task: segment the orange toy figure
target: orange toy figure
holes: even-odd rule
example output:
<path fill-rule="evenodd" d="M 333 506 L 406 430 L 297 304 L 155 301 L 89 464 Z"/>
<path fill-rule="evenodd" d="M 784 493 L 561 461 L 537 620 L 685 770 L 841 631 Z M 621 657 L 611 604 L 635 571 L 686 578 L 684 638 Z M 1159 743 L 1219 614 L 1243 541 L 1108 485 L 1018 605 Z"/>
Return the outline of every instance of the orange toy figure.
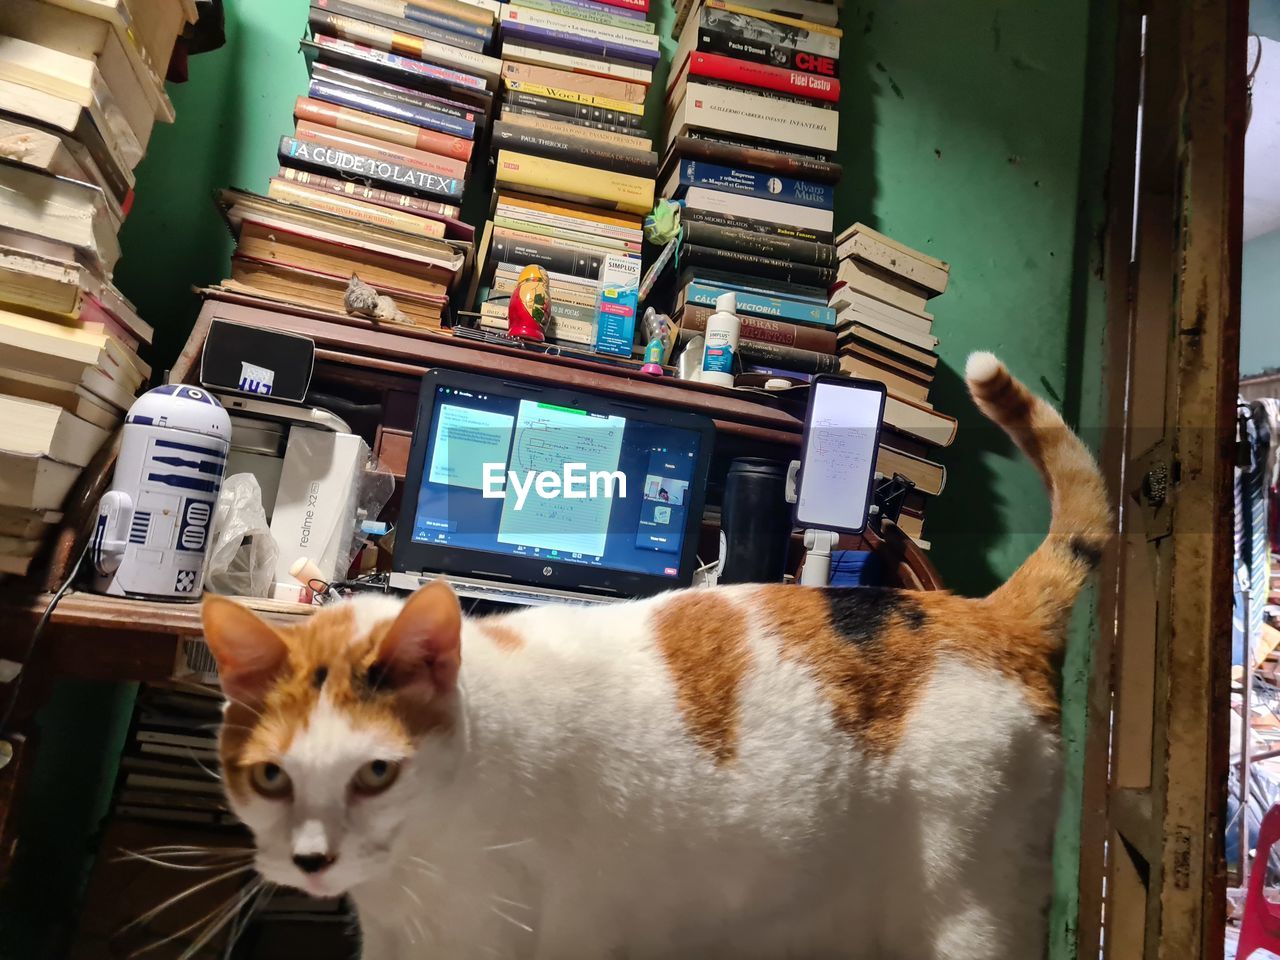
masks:
<path fill-rule="evenodd" d="M 532 264 L 525 267 L 519 275 L 508 308 L 508 334 L 513 337 L 539 342 L 545 341 L 544 328 L 551 315 L 550 280 L 543 266 Z"/>

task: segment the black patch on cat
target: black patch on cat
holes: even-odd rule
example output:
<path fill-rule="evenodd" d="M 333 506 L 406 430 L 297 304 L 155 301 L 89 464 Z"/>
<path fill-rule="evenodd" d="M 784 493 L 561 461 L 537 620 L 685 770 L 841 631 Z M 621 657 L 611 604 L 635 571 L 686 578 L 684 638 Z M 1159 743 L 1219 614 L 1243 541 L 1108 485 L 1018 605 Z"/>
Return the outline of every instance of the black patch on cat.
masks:
<path fill-rule="evenodd" d="M 328 676 L 329 671 L 327 666 L 323 666 L 316 667 L 312 680 L 314 688 L 318 690 L 322 688 Z"/>
<path fill-rule="evenodd" d="M 375 662 L 363 673 L 356 671 L 354 678 L 354 686 L 365 698 L 369 698 L 390 688 L 390 666 L 381 662 Z"/>
<path fill-rule="evenodd" d="M 915 599 L 896 589 L 878 587 L 828 588 L 821 588 L 829 606 L 831 623 L 845 640 L 860 645 L 878 642 L 890 619 L 896 615 L 911 629 L 920 629 L 926 621 L 926 614 Z"/>
<path fill-rule="evenodd" d="M 1103 548 L 1081 536 L 1073 536 L 1069 542 L 1069 547 L 1072 555 L 1091 569 L 1095 568 L 1100 564 L 1103 554 Z"/>

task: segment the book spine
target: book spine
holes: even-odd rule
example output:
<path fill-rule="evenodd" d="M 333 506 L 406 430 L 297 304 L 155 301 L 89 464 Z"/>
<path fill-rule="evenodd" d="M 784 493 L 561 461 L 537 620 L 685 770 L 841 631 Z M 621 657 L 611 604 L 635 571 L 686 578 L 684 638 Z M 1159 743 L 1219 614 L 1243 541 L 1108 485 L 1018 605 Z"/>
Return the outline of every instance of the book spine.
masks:
<path fill-rule="evenodd" d="M 523 266 L 536 263 L 551 271 L 586 278 L 598 277 L 604 256 L 585 249 L 573 247 L 533 235 L 500 228 L 493 231 L 491 245 L 491 256 L 503 262 Z"/>
<path fill-rule="evenodd" d="M 737 306 L 740 313 L 755 315 L 801 323 L 814 323 L 824 327 L 832 327 L 835 321 L 834 311 L 827 307 L 742 291 L 734 291 L 737 296 Z M 719 295 L 729 292 L 729 288 L 693 281 L 685 287 L 685 302 L 714 308 Z"/>
<path fill-rule="evenodd" d="M 397 76 L 440 85 L 444 88 L 474 94 L 488 96 L 488 84 L 484 78 L 456 70 L 391 53 L 323 34 L 316 34 L 313 41 L 320 50 L 334 53 L 393 72 Z"/>
<path fill-rule="evenodd" d="M 582 119 L 551 111 L 512 103 L 508 101 L 503 106 L 501 115 L 504 119 L 511 114 L 570 124 L 613 134 L 636 137 L 643 132 L 635 127 Z"/>
<path fill-rule="evenodd" d="M 491 141 L 498 148 L 575 163 L 581 163 L 638 176 L 653 176 L 657 161 L 656 154 L 613 147 L 583 138 L 572 138 L 538 133 L 500 119 L 492 126 Z"/>
<path fill-rule="evenodd" d="M 706 127 L 754 139 L 811 145 L 816 149 L 832 152 L 837 148 L 839 115 L 837 111 L 799 104 L 789 104 L 784 107 L 756 93 L 714 87 L 691 82 L 686 85 L 683 109 L 685 122 L 691 127 Z"/>
<path fill-rule="evenodd" d="M 358 90 L 381 98 L 432 111 L 473 123 L 477 121 L 480 112 L 472 105 L 438 95 L 396 84 L 390 81 L 322 63 L 312 65 L 312 76 L 338 86 Z"/>
<path fill-rule="evenodd" d="M 403 16 L 410 21 L 423 22 L 431 22 L 431 17 L 443 17 L 453 20 L 467 21 L 488 28 L 491 36 L 496 11 L 489 9 L 483 10 L 470 3 L 452 3 L 447 0 L 415 0 L 403 4 Z"/>
<path fill-rule="evenodd" d="M 471 22 L 450 18 L 441 18 L 439 23 L 416 21 L 344 0 L 312 0 L 311 17 L 315 16 L 317 9 L 341 16 L 363 21 L 388 29 L 459 47 L 481 53 L 494 32 L 491 24 L 487 27 Z"/>
<path fill-rule="evenodd" d="M 835 280 L 836 271 L 832 268 L 761 257 L 757 255 L 739 251 L 697 246 L 685 242 L 679 252 L 681 263 L 693 267 L 700 267 L 728 271 L 740 271 L 747 275 L 772 280 L 815 286 L 826 286 Z"/>
<path fill-rule="evenodd" d="M 579 32 L 574 29 L 559 29 L 538 24 L 524 18 L 533 16 L 536 12 L 524 11 L 510 11 L 504 14 L 502 33 L 504 37 L 514 36 L 534 45 L 545 45 L 555 48 L 561 48 L 604 59 L 615 59 L 642 64 L 652 67 L 660 60 L 659 50 L 631 44 L 619 39 L 607 40 Z M 641 35 L 630 34 L 640 40 Z"/>
<path fill-rule="evenodd" d="M 620 111 L 593 106 L 575 99 L 553 95 L 549 89 L 516 81 L 507 81 L 506 101 L 513 104 L 542 110 L 554 114 L 635 130 L 641 127 L 643 119 L 640 114 L 629 111 Z M 528 86 L 534 86 L 539 92 L 527 90 Z"/>
<path fill-rule="evenodd" d="M 423 129 L 469 140 L 474 139 L 476 123 L 408 104 L 386 99 L 354 89 L 314 79 L 310 82 L 308 91 L 311 98 L 344 107 L 412 125 Z"/>
<path fill-rule="evenodd" d="M 643 245 L 601 236 L 594 236 L 576 231 L 524 221 L 495 211 L 492 221 L 494 226 L 536 235 L 552 241 L 561 241 L 571 245 L 605 249 L 612 251 L 640 254 Z"/>
<path fill-rule="evenodd" d="M 688 187 L 696 186 L 831 211 L 834 207 L 834 188 L 829 185 L 718 165 L 696 160 L 686 160 L 679 163 L 676 195 L 681 196 Z"/>
<path fill-rule="evenodd" d="M 531 9 L 517 2 L 506 4 L 502 12 L 503 23 L 524 22 L 550 30 L 577 33 L 610 44 L 614 43 L 627 45 L 657 54 L 659 47 L 658 37 L 651 35 L 640 35 L 635 30 L 597 24 L 584 20 Z"/>
<path fill-rule="evenodd" d="M 399 149 L 379 139 L 345 131 L 303 120 L 295 124 L 294 139 L 347 151 L 364 156 L 426 171 L 442 177 L 464 178 L 467 166 L 465 162 L 405 147 Z"/>
<path fill-rule="evenodd" d="M 600 0 L 600 2 L 609 6 L 630 9 L 644 14 L 648 13 L 650 7 L 649 0 Z"/>
<path fill-rule="evenodd" d="M 837 337 L 833 331 L 754 316 L 741 316 L 740 321 L 740 335 L 742 339 L 834 355 L 837 348 Z M 705 332 L 707 320 L 714 312 L 714 308 L 687 304 L 681 314 L 681 330 L 696 333 Z"/>
<path fill-rule="evenodd" d="M 834 355 L 784 346 L 774 343 L 748 340 L 744 338 L 739 340 L 739 353 L 744 363 L 762 364 L 796 370 L 800 372 L 821 374 L 838 373 L 840 369 L 839 358 Z"/>
<path fill-rule="evenodd" d="M 603 26 L 649 34 L 654 33 L 654 24 L 637 15 L 635 11 L 625 10 L 617 13 L 618 9 L 595 4 L 588 0 L 520 0 L 519 6 L 532 10 L 584 21 Z"/>
<path fill-rule="evenodd" d="M 640 119 L 644 112 L 644 103 L 622 100 L 574 89 L 570 86 L 549 86 L 545 84 L 506 76 L 504 82 L 508 91 L 524 93 L 529 95 L 588 107 L 606 114 L 616 115 L 622 119 L 608 120 L 624 125 L 629 122 L 629 115 Z"/>
<path fill-rule="evenodd" d="M 809 99 L 833 103 L 839 100 L 840 84 L 838 78 L 741 60 L 714 53 L 693 52 L 690 57 L 689 72 L 691 76 L 702 76 L 730 83 L 763 88 L 796 95 Z"/>
<path fill-rule="evenodd" d="M 745 37 L 733 31 L 705 25 L 699 28 L 695 49 L 700 52 L 712 53 L 761 64 L 834 78 L 839 77 L 839 61 L 836 55 L 825 55 L 791 45 L 776 43 Z"/>
<path fill-rule="evenodd" d="M 636 65 L 618 62 L 612 62 L 561 51 L 556 51 L 507 41 L 503 47 L 503 57 L 506 62 L 524 63 L 569 71 L 577 75 L 601 77 L 639 84 L 648 88 L 652 81 L 652 70 Z"/>
<path fill-rule="evenodd" d="M 495 212 L 520 221 L 543 224 L 550 227 L 587 233 L 639 245 L 643 235 L 639 225 L 633 218 L 628 222 L 628 218 L 617 219 L 610 217 L 602 211 L 577 208 L 552 201 L 547 204 L 541 204 L 531 198 L 508 193 L 499 195 L 495 207 Z"/>
<path fill-rule="evenodd" d="M 550 119 L 504 109 L 501 116 L 502 121 L 545 134 L 588 139 L 595 142 L 649 154 L 651 143 L 647 139 L 629 134 L 619 134 L 571 122 L 566 118 Z"/>
<path fill-rule="evenodd" d="M 785 154 L 745 144 L 733 143 L 697 135 L 696 131 L 692 134 L 679 136 L 675 139 L 672 149 L 674 155 L 682 158 L 701 159 L 713 163 L 779 173 L 793 177 L 822 183 L 835 184 L 841 179 L 842 171 L 840 164 L 794 154 Z"/>
<path fill-rule="evenodd" d="M 306 98 L 297 98 L 294 115 L 298 119 L 369 137 L 458 160 L 465 163 L 471 159 L 472 141 L 425 129 L 409 124 Z"/>
<path fill-rule="evenodd" d="M 278 176 L 286 180 L 338 195 L 347 196 L 391 209 L 407 211 L 420 216 L 436 216 L 456 219 L 461 212 L 458 206 L 425 199 L 410 195 L 358 183 L 292 167 L 282 167 Z"/>
<path fill-rule="evenodd" d="M 438 239 L 443 238 L 445 231 L 443 223 L 398 210 L 367 203 L 345 195 L 330 193 L 297 184 L 284 179 L 273 178 L 269 181 L 267 196 L 287 203 L 291 203 L 376 225 L 427 238 Z"/>
<path fill-rule="evenodd" d="M 686 206 L 682 208 L 681 219 L 683 224 L 702 223 L 710 225 L 748 231 L 769 236 L 794 239 L 829 247 L 833 239 L 831 232 L 815 230 L 804 227 L 796 227 L 788 224 L 743 217 Z"/>
<path fill-rule="evenodd" d="M 832 245 L 700 221 L 686 221 L 681 217 L 687 243 L 705 247 L 735 251 L 750 256 L 756 256 L 828 268 L 834 267 L 837 261 L 835 251 Z"/>
<path fill-rule="evenodd" d="M 829 306 L 827 291 L 827 287 L 818 287 L 775 279 L 759 280 L 749 274 L 745 274 L 741 271 L 726 271 L 704 266 L 695 272 L 686 270 L 688 277 L 730 289 L 778 297 L 807 303 L 817 306 Z"/>
<path fill-rule="evenodd" d="M 356 19 L 313 10 L 311 20 L 313 32 L 322 35 L 328 34 L 381 51 L 469 71 L 490 78 L 496 77 L 500 71 L 500 61 L 480 53 L 424 38 L 403 33 Z"/>
<path fill-rule="evenodd" d="M 591 76 L 566 70 L 546 67 L 525 63 L 503 61 L 503 76 L 510 80 L 541 84 L 548 87 L 562 88 L 597 97 L 601 97 L 643 106 L 649 89 L 641 83 Z"/>
<path fill-rule="evenodd" d="M 306 142 L 286 136 L 280 140 L 279 155 L 283 163 L 305 163 L 339 175 L 358 177 L 400 189 L 410 189 L 438 197 L 461 198 L 464 185 L 461 179 L 443 176 L 402 164 L 353 153 L 349 151 Z"/>
<path fill-rule="evenodd" d="M 602 203 L 614 208 L 641 216 L 651 212 L 653 205 L 653 180 L 626 175 L 502 150 L 497 155 L 497 182 L 526 188 L 533 192 L 551 192 L 567 197 L 580 197 L 597 205 Z"/>

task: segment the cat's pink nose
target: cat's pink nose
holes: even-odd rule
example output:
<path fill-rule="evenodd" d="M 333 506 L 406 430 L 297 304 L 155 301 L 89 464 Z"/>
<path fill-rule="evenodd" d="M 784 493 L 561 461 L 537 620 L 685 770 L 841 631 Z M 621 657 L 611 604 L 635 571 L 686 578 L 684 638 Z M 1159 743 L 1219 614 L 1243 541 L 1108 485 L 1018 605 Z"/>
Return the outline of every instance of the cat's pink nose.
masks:
<path fill-rule="evenodd" d="M 327 869 L 337 858 L 328 854 L 320 854 L 293 855 L 292 859 L 295 865 L 306 874 L 315 874 Z"/>

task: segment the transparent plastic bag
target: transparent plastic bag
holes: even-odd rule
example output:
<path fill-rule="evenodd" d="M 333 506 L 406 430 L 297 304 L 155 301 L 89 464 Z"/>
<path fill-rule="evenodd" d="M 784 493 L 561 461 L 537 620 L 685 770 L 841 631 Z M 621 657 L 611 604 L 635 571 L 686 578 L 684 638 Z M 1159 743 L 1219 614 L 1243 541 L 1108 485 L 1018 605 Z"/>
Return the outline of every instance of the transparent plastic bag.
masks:
<path fill-rule="evenodd" d="M 252 597 L 269 597 L 272 592 L 279 549 L 271 533 L 262 502 L 261 490 L 257 478 L 248 472 L 224 478 L 211 527 L 210 547 L 206 561 L 204 583 L 205 589 L 218 594 Z"/>

